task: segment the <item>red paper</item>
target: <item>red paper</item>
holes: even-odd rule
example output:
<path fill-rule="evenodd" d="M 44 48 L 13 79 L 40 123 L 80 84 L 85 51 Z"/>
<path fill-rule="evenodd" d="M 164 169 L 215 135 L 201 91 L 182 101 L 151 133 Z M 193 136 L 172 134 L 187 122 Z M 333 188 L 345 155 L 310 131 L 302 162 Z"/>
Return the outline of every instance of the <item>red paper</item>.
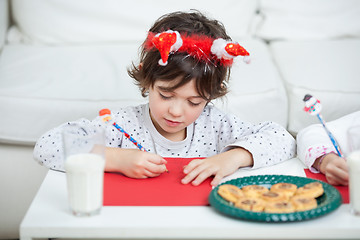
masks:
<path fill-rule="evenodd" d="M 167 162 L 166 166 L 169 172 L 153 178 L 139 179 L 129 178 L 121 174 L 113 173 L 105 173 L 104 178 L 104 194 L 103 205 L 106 206 L 198 206 L 209 205 L 208 201 L 208 197 L 212 189 L 210 184 L 211 180 L 210 178 L 206 179 L 203 183 L 198 186 L 194 186 L 190 183 L 185 185 L 180 182 L 185 175 L 183 173 L 183 166 L 187 165 L 192 159 L 174 158 L 166 158 Z"/>
<path fill-rule="evenodd" d="M 348 186 L 337 186 L 333 185 L 340 193 L 342 197 L 343 203 L 349 203 L 349 191 Z M 324 182 L 328 183 L 324 174 L 318 173 L 313 173 L 308 169 L 306 169 L 304 170 L 307 177 L 310 178 L 320 180 Z"/>

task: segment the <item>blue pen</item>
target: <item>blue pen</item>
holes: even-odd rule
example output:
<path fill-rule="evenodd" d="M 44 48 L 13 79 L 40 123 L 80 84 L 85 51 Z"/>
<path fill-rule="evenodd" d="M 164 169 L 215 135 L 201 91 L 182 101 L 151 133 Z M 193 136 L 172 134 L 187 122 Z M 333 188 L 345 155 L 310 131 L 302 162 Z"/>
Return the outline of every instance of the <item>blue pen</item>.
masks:
<path fill-rule="evenodd" d="M 316 99 L 312 96 L 308 94 L 306 94 L 303 100 L 305 103 L 304 111 L 308 112 L 311 115 L 316 115 L 324 128 L 331 141 L 337 152 L 338 156 L 343 157 L 343 155 L 337 142 L 332 133 L 328 129 L 324 120 L 320 113 L 322 108 L 322 107 L 319 100 Z"/>
<path fill-rule="evenodd" d="M 326 126 L 324 121 L 321 115 L 319 114 L 317 114 L 317 116 L 325 130 L 329 137 L 337 152 L 340 157 L 343 157 L 339 146 L 331 132 L 330 132 Z"/>

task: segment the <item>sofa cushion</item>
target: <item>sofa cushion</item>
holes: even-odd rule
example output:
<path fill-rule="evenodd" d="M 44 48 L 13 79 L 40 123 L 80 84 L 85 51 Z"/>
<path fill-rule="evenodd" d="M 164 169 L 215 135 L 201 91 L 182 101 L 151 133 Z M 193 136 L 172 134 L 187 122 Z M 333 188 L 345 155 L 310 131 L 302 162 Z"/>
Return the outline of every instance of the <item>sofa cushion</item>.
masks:
<path fill-rule="evenodd" d="M 137 50 L 140 42 L 130 44 L 110 45 L 56 46 L 58 47 L 22 45 L 13 44 L 5 47 L 0 59 L 0 112 L 7 117 L 0 118 L 0 125 L 6 127 L 0 128 L 0 141 L 9 142 L 33 143 L 46 131 L 67 121 L 74 120 L 84 117 L 90 119 L 94 118 L 102 108 L 116 108 L 129 105 L 135 105 L 145 102 L 133 81 L 127 74 L 126 69 L 133 60 L 137 61 Z M 231 79 L 231 92 L 225 101 L 215 103 L 221 108 L 227 109 L 248 121 L 257 122 L 267 120 L 272 120 L 286 126 L 287 111 L 286 96 L 279 77 L 266 46 L 263 42 L 256 40 L 248 40 L 244 45 L 252 55 L 254 61 L 247 66 L 240 58 L 235 62 Z"/>
<path fill-rule="evenodd" d="M 324 39 L 344 37 L 360 37 L 360 1 L 356 0 L 270 0 L 260 0 L 259 9 L 259 14 L 255 25 L 256 29 L 256 35 L 267 40 L 277 40 L 281 39 L 290 40 L 305 40 Z"/>
<path fill-rule="evenodd" d="M 256 10 L 257 2 L 252 0 L 240 0 L 236 1 L 228 0 L 223 0 L 220 5 L 218 1 L 200 1 L 186 0 L 169 2 L 164 0 L 158 1 L 150 1 L 144 0 L 136 1 L 135 4 L 130 1 L 106 0 L 86 1 L 88 0 L 34 0 L 30 1 L 26 0 L 12 0 L 12 12 L 16 25 L 10 30 L 9 39 L 12 42 L 22 42 L 56 44 L 107 42 L 122 41 L 143 40 L 148 30 L 157 18 L 167 13 L 182 10 L 198 9 L 205 13 L 210 17 L 214 18 L 220 21 L 225 25 L 231 36 L 235 39 L 241 37 L 248 36 L 249 25 Z"/>
<path fill-rule="evenodd" d="M 9 23 L 9 18 L 8 5 L 8 1 L 0 1 L 0 52 L 6 40 L 6 34 Z"/>
<path fill-rule="evenodd" d="M 271 51 L 288 90 L 289 106 L 289 124 L 288 128 L 292 133 L 296 133 L 301 129 L 313 123 L 319 123 L 315 116 L 311 116 L 303 110 L 304 104 L 303 99 L 305 94 L 310 94 L 319 99 L 323 107 L 321 113 L 326 121 L 330 121 L 355 111 L 360 111 L 360 70 L 359 66 L 360 58 L 360 40 L 350 40 L 318 41 L 282 41 L 274 42 L 270 44 Z"/>
<path fill-rule="evenodd" d="M 61 47 L 31 46 L 23 45 L 7 45 L 4 49 L 0 59 L 0 111 L 7 117 L 0 120 L 0 124 L 7 127 L 1 129 L 0 138 L 8 141 L 33 142 L 45 131 L 69 120 L 73 120 L 83 117 L 93 119 L 101 108 L 111 108 L 144 102 L 137 88 L 127 75 L 126 69 L 136 57 L 137 50 L 140 43 L 132 43 L 134 44 Z"/>

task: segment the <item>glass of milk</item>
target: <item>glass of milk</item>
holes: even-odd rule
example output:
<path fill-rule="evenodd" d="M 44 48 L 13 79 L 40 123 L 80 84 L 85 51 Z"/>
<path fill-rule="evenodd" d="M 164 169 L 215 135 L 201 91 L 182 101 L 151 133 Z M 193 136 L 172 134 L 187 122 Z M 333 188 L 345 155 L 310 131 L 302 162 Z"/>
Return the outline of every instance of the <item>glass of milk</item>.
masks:
<path fill-rule="evenodd" d="M 96 127 L 86 127 L 74 124 L 65 127 L 62 132 L 63 143 L 65 158 L 65 167 L 67 183 L 68 197 L 71 211 L 76 216 L 90 216 L 99 214 L 103 204 L 103 184 L 105 161 L 105 138 L 103 129 Z"/>
<path fill-rule="evenodd" d="M 350 200 L 351 212 L 355 215 L 360 216 L 360 125 L 356 125 L 349 128 L 347 133 L 349 142 L 350 152 L 346 159 L 347 159 L 349 170 L 349 188 Z"/>

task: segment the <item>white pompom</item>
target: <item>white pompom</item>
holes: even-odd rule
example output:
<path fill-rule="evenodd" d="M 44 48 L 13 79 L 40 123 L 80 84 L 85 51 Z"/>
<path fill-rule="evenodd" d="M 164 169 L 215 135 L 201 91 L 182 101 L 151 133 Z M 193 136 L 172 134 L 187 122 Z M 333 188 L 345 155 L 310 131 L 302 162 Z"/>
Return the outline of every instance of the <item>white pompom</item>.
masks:
<path fill-rule="evenodd" d="M 162 66 L 166 66 L 168 62 L 167 61 L 165 62 L 164 63 L 162 59 L 159 59 L 158 64 Z"/>
<path fill-rule="evenodd" d="M 226 53 L 225 48 L 227 41 L 221 38 L 217 38 L 219 39 L 214 40 L 212 45 L 211 48 L 211 53 L 217 56 L 218 59 L 221 59 L 224 55 Z"/>
<path fill-rule="evenodd" d="M 250 56 L 244 56 L 243 61 L 248 64 L 252 61 L 251 60 Z"/>

